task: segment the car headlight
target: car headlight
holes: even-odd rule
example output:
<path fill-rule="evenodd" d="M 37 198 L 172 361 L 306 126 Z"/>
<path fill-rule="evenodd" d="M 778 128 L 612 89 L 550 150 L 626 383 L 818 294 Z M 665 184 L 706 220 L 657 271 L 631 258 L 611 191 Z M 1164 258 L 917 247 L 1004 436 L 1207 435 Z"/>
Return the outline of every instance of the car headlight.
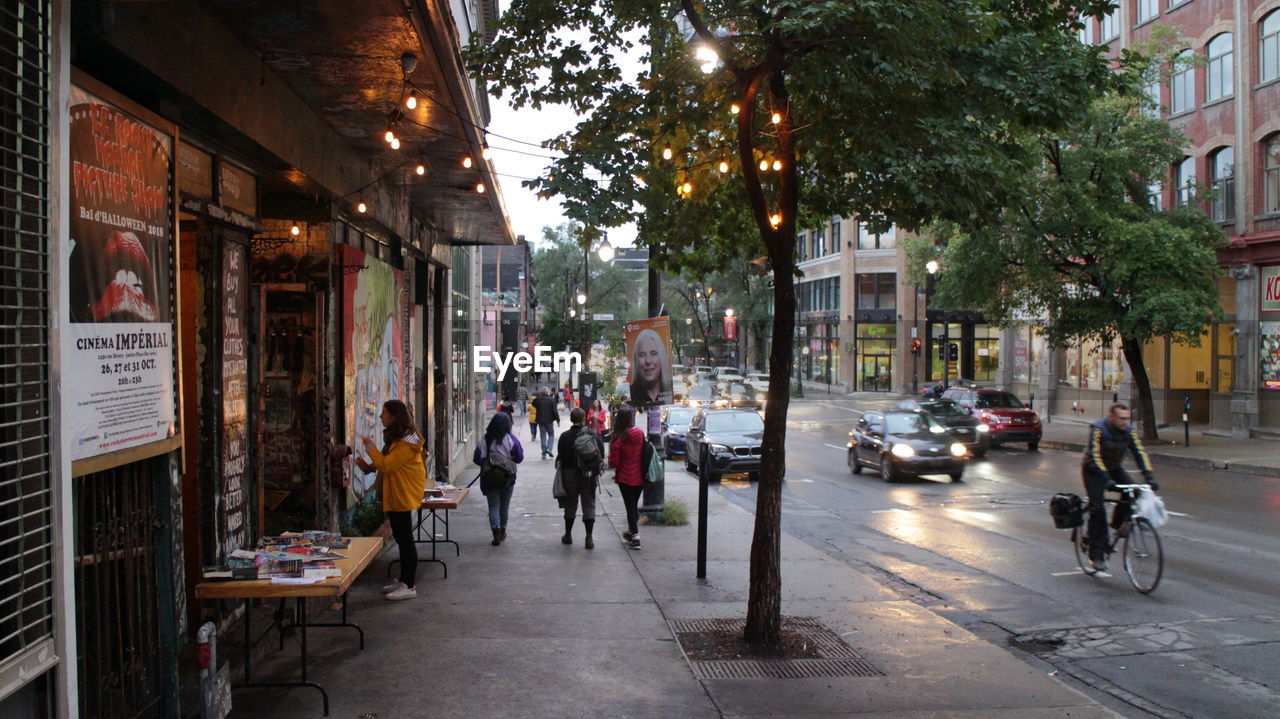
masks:
<path fill-rule="evenodd" d="M 758 393 L 756 396 L 756 400 L 761 401 L 765 400 L 766 396 L 762 393 Z"/>
<path fill-rule="evenodd" d="M 944 427 L 940 426 L 930 426 L 930 432 L 934 434 L 941 434 L 947 431 Z"/>
<path fill-rule="evenodd" d="M 730 449 L 726 445 L 716 444 L 709 444 L 708 446 L 710 451 L 713 453 L 729 453 Z"/>
<path fill-rule="evenodd" d="M 953 443 L 950 447 L 950 451 L 953 456 L 960 457 L 964 456 L 966 453 L 966 449 L 963 444 L 957 443 Z"/>
<path fill-rule="evenodd" d="M 990 426 L 985 423 L 981 423 L 977 425 L 976 430 L 981 433 L 990 431 Z"/>
<path fill-rule="evenodd" d="M 893 455 L 902 458 L 908 458 L 914 456 L 915 452 L 911 446 L 906 444 L 896 444 L 892 446 L 891 451 Z"/>

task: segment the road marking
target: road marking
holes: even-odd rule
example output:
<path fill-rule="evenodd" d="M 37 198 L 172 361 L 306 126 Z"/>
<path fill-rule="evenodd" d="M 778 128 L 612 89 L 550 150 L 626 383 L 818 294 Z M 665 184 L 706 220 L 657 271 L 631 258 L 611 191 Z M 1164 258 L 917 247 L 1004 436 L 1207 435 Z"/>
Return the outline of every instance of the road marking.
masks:
<path fill-rule="evenodd" d="M 828 443 L 824 443 L 825 446 L 835 449 L 840 450 L 844 450 L 848 449 L 847 446 L 839 446 L 832 444 Z"/>
<path fill-rule="evenodd" d="M 1190 517 L 1190 515 L 1183 513 L 1166 510 L 1166 513 L 1172 516 L 1185 517 Z"/>
<path fill-rule="evenodd" d="M 870 512 L 874 514 L 887 513 L 904 513 L 908 511 L 901 508 L 890 508 L 892 509 L 876 510 Z"/>
<path fill-rule="evenodd" d="M 809 483 L 814 483 L 816 480 L 805 478 L 796 478 L 798 479 L 787 480 L 792 482 Z"/>
<path fill-rule="evenodd" d="M 1056 577 L 1068 576 L 1077 575 L 1083 573 L 1079 568 L 1075 570 L 1066 572 L 1055 572 L 1051 573 L 1051 576 Z"/>

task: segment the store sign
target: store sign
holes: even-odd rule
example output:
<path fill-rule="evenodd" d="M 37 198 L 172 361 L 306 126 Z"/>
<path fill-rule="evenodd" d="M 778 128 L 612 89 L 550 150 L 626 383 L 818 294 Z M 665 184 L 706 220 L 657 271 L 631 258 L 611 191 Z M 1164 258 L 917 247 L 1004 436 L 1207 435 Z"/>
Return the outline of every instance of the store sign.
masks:
<path fill-rule="evenodd" d="M 1261 311 L 1280 311 L 1280 265 L 1260 268 L 1260 275 L 1263 292 Z"/>
<path fill-rule="evenodd" d="M 212 155 L 184 142 L 180 142 L 178 146 L 178 178 L 179 188 L 182 193 L 207 201 L 213 199 L 213 159 Z"/>
<path fill-rule="evenodd" d="M 62 317 L 62 380 L 64 444 L 73 462 L 166 440 L 177 435 L 171 289 L 174 240 L 171 221 L 173 190 L 173 141 L 170 135 L 76 85 L 70 91 L 70 235 L 61 256 Z"/>
<path fill-rule="evenodd" d="M 724 338 L 728 341 L 736 341 L 737 318 L 736 316 L 725 316 L 723 326 Z"/>
<path fill-rule="evenodd" d="M 257 179 L 250 173 L 226 162 L 219 162 L 219 202 L 224 208 L 242 213 L 250 217 L 257 217 Z"/>

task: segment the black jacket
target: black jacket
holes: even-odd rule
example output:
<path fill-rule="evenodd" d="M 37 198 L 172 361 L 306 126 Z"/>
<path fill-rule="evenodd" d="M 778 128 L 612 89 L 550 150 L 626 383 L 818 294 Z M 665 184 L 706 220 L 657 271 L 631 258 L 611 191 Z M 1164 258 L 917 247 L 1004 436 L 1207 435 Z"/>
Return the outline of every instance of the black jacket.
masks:
<path fill-rule="evenodd" d="M 1149 480 L 1153 474 L 1150 460 L 1137 435 L 1131 430 L 1119 431 L 1104 417 L 1090 425 L 1088 441 L 1082 461 L 1083 465 L 1087 470 L 1108 473 L 1119 470 L 1126 452 L 1131 453 L 1143 476 Z"/>
<path fill-rule="evenodd" d="M 558 412 L 556 399 L 554 397 L 540 395 L 533 400 L 538 425 L 543 424 L 560 423 L 560 418 Z"/>

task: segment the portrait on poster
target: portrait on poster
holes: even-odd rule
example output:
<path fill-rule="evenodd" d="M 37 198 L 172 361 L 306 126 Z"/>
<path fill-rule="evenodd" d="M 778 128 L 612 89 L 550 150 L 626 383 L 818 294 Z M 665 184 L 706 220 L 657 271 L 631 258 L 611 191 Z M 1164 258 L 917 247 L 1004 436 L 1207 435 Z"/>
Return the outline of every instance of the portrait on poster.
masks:
<path fill-rule="evenodd" d="M 671 403 L 673 399 L 672 354 L 669 317 L 657 317 L 627 323 L 624 328 L 624 336 L 629 364 L 629 375 L 630 403 L 637 408 Z"/>

